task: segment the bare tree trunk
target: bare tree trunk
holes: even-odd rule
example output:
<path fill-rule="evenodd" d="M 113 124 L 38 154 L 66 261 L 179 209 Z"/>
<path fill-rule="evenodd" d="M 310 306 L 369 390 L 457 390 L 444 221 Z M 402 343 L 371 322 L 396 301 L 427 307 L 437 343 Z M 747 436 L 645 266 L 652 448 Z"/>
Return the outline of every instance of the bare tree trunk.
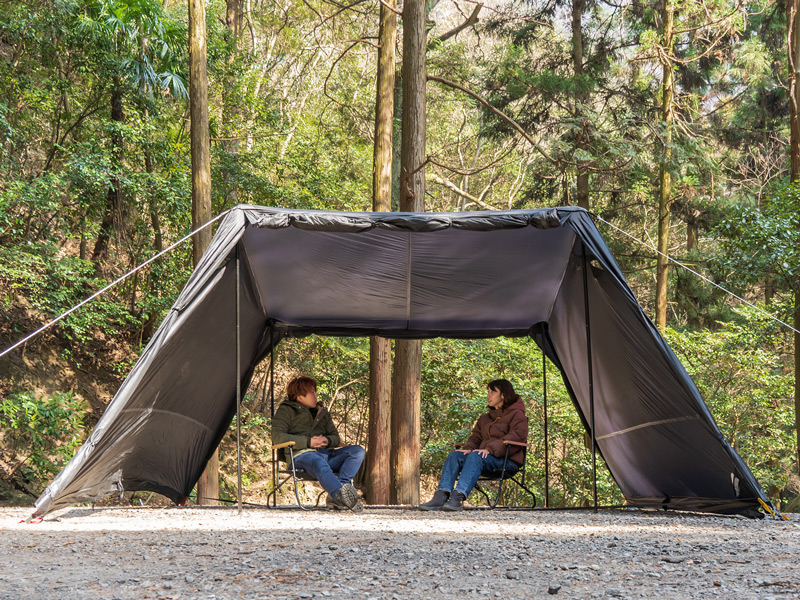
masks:
<path fill-rule="evenodd" d="M 118 173 L 121 168 L 124 154 L 122 135 L 120 129 L 116 129 L 111 133 L 112 154 L 115 172 L 112 183 L 107 192 L 106 210 L 92 254 L 92 261 L 97 269 L 107 260 L 110 239 L 113 232 L 120 229 L 124 220 L 124 211 L 120 178 Z M 122 91 L 119 85 L 115 85 L 111 95 L 111 118 L 114 123 L 121 124 L 124 120 Z"/>
<path fill-rule="evenodd" d="M 658 216 L 657 265 L 656 292 L 656 325 L 663 330 L 666 326 L 667 300 L 669 227 L 670 223 L 672 138 L 674 114 L 674 81 L 673 62 L 674 26 L 674 8 L 671 0 L 664 0 L 664 23 L 663 44 L 659 51 L 663 71 L 662 90 L 662 101 L 663 145 L 661 163 L 659 169 Z"/>
<path fill-rule="evenodd" d="M 391 340 L 375 336 L 370 339 L 370 395 L 368 441 L 368 450 L 365 477 L 367 499 L 370 504 L 386 505 L 390 503 L 390 455 L 391 445 L 390 428 L 391 406 Z M 395 0 L 387 0 L 388 6 L 380 5 L 380 19 L 373 176 L 373 211 L 391 212 L 392 182 L 395 57 L 397 26 L 396 14 L 390 9 L 395 7 Z"/>
<path fill-rule="evenodd" d="M 188 0 L 189 21 L 190 109 L 191 129 L 190 133 L 192 172 L 192 224 L 194 230 L 211 220 L 211 185 L 207 63 L 207 43 L 205 3 L 201 0 Z M 219 462 L 218 453 L 215 448 L 197 484 L 197 504 L 217 505 L 219 494 Z M 197 266 L 210 243 L 212 235 L 211 228 L 207 227 L 193 237 L 193 264 Z"/>
<path fill-rule="evenodd" d="M 419 504 L 420 408 L 421 395 L 420 386 L 421 344 L 419 340 L 396 340 L 395 347 L 391 425 L 392 455 L 391 460 L 392 489 L 391 500 L 393 504 Z"/>
<path fill-rule="evenodd" d="M 424 211 L 425 184 L 424 173 L 426 129 L 426 31 L 425 27 L 426 7 L 424 0 L 406 0 L 403 11 L 403 53 L 402 76 L 403 81 L 400 192 L 400 211 Z M 397 340 L 395 346 L 392 410 L 391 418 L 393 502 L 401 504 L 419 504 L 420 402 L 421 343 L 417 340 Z"/>
<path fill-rule="evenodd" d="M 227 64 L 226 84 L 222 88 L 223 104 L 223 131 L 227 139 L 224 143 L 225 150 L 230 157 L 235 157 L 239 152 L 240 142 L 238 138 L 238 130 L 237 126 L 241 112 L 238 104 L 239 94 L 236 88 L 236 78 L 238 74 L 236 66 L 239 55 L 240 40 L 243 29 L 243 0 L 226 0 L 226 23 L 228 30 L 228 38 L 229 54 Z M 231 175 L 232 170 L 225 170 L 225 186 L 228 206 L 238 205 L 238 191 L 236 185 L 236 177 Z"/>
<path fill-rule="evenodd" d="M 790 111 L 790 148 L 791 166 L 790 179 L 792 183 L 797 183 L 800 178 L 800 78 L 797 73 L 800 68 L 800 0 L 786 0 L 786 12 L 788 35 L 789 79 L 788 83 Z M 794 386 L 795 406 L 795 421 L 797 448 L 797 472 L 800 473 L 800 334 L 794 333 L 794 352 L 795 382 Z M 794 328 L 800 331 L 800 281 L 795 280 L 794 291 Z"/>
<path fill-rule="evenodd" d="M 573 0 L 572 7 L 572 35 L 573 57 L 573 71 L 576 78 L 580 77 L 583 73 L 583 52 L 582 19 L 585 9 L 585 0 Z M 589 210 L 589 171 L 585 162 L 579 162 L 576 183 L 576 205 Z M 588 134 L 588 122 L 584 119 L 583 126 L 579 134 L 578 142 L 576 146 L 579 150 L 585 148 Z M 580 116 L 585 107 L 587 100 L 586 94 L 580 93 L 577 98 L 576 116 Z"/>

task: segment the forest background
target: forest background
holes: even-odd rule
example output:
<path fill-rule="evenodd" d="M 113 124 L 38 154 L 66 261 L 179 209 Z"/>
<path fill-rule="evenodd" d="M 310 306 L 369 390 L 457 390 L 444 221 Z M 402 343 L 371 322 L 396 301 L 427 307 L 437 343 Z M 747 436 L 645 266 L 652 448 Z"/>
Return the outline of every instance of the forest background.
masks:
<path fill-rule="evenodd" d="M 693 377 L 723 432 L 781 510 L 794 510 L 800 493 L 795 406 L 795 334 L 765 313 L 797 326 L 800 190 L 790 185 L 794 74 L 789 45 L 797 2 L 718 0 L 532 0 L 527 2 L 430 0 L 426 7 L 425 211 L 503 210 L 577 204 L 590 210 L 638 298 Z M 31 0 L 0 5 L 0 351 L 193 231 L 188 87 L 187 4 L 176 0 Z M 206 5 L 213 215 L 240 203 L 285 207 L 363 211 L 372 209 L 380 1 L 375 0 L 210 0 Z M 0 497 L 30 503 L 80 446 L 192 272 L 192 248 L 187 241 L 0 360 Z M 526 401 L 531 419 L 529 471 L 541 498 L 545 476 L 542 354 L 531 340 L 502 338 L 488 341 L 431 340 L 422 342 L 421 466 L 424 487 L 431 484 L 447 450 L 464 438 L 485 406 L 485 382 L 496 377 L 508 377 Z M 276 401 L 291 375 L 313 374 L 346 440 L 367 445 L 370 340 L 314 337 L 283 342 L 276 357 Z M 577 506 L 592 499 L 591 462 L 579 419 L 554 367 L 547 370 L 551 506 Z M 244 498 L 259 503 L 271 488 L 269 437 L 270 393 L 266 365 L 260 366 L 243 402 Z M 399 208 L 403 43 L 399 34 L 394 110 L 393 207 Z M 221 442 L 221 498 L 236 498 L 234 437 Z M 623 500 L 611 477 L 601 468 L 598 492 L 604 504 Z M 693 270 L 667 265 L 655 247 Z M 743 302 L 709 282 L 716 282 L 747 301 Z"/>

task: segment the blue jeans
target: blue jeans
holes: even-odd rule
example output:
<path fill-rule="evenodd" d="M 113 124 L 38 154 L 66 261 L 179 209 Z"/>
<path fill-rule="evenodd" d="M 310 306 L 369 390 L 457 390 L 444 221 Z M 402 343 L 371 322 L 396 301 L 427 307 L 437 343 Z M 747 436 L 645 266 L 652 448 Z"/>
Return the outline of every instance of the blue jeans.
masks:
<path fill-rule="evenodd" d="M 490 454 L 484 459 L 475 450 L 467 454 L 457 451 L 453 451 L 448 455 L 443 468 L 438 488 L 447 492 L 452 492 L 457 478 L 459 483 L 455 486 L 455 490 L 461 492 L 465 497 L 469 495 L 483 471 L 502 471 L 504 459 L 495 457 Z M 506 473 L 512 474 L 520 468 L 517 464 L 509 460 L 506 464 Z"/>
<path fill-rule="evenodd" d="M 339 490 L 344 483 L 350 483 L 362 464 L 365 454 L 365 450 L 356 444 L 334 449 L 322 448 L 295 456 L 295 467 L 302 469 L 317 479 L 320 484 L 326 492 L 333 493 Z"/>

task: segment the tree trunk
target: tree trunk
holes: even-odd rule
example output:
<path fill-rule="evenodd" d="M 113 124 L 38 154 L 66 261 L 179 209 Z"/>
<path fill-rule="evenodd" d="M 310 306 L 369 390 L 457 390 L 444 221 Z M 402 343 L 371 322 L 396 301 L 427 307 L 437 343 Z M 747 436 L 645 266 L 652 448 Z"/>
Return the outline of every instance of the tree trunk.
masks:
<path fill-rule="evenodd" d="M 800 178 L 800 78 L 797 73 L 800 68 L 800 0 L 786 0 L 786 8 L 789 68 L 788 86 L 789 90 L 790 128 L 790 152 L 791 164 L 790 181 L 796 183 Z M 797 472 L 800 473 L 800 334 L 794 333 L 794 356 L 795 378 L 794 388 L 795 404 L 795 421 L 797 448 Z M 795 281 L 794 290 L 794 328 L 800 331 L 800 281 Z"/>
<path fill-rule="evenodd" d="M 208 99 L 206 17 L 204 0 L 188 0 L 189 24 L 189 80 L 190 112 L 191 128 L 190 132 L 192 175 L 192 225 L 194 230 L 211 220 L 211 189 Z M 219 494 L 219 462 L 218 453 L 215 448 L 197 484 L 197 504 L 217 505 Z M 209 245 L 212 235 L 211 228 L 207 227 L 193 237 L 193 263 L 196 267 Z"/>
<path fill-rule="evenodd" d="M 798 72 L 800 69 L 800 2 L 796 0 L 786 0 L 786 13 L 788 33 L 788 45 L 789 75 L 788 79 L 790 122 L 790 155 L 791 163 L 790 182 L 797 182 L 800 177 L 800 79 Z"/>
<path fill-rule="evenodd" d="M 402 76 L 403 81 L 400 192 L 400 211 L 424 212 L 425 181 L 424 176 L 426 126 L 426 68 L 425 64 L 426 34 L 425 24 L 426 8 L 424 0 L 406 0 L 403 11 L 403 53 Z M 419 462 L 421 342 L 417 340 L 396 340 L 391 419 L 393 502 L 401 504 L 419 504 Z"/>
<path fill-rule="evenodd" d="M 656 291 L 656 325 L 663 330 L 666 326 L 667 302 L 669 228 L 670 223 L 672 134 L 674 115 L 674 75 L 672 58 L 674 38 L 674 8 L 671 0 L 664 0 L 664 25 L 663 44 L 659 51 L 663 71 L 662 90 L 662 127 L 663 143 L 661 163 L 659 169 L 658 213 L 657 268 Z"/>
<path fill-rule="evenodd" d="M 585 9 L 585 0 L 573 0 L 572 7 L 572 41 L 573 71 L 577 80 L 583 73 L 583 52 L 582 19 Z M 579 161 L 577 169 L 576 188 L 576 205 L 589 210 L 589 174 L 587 162 Z M 588 121 L 584 118 L 582 127 L 578 137 L 576 147 L 580 149 L 585 149 L 588 135 Z M 576 117 L 580 117 L 588 100 L 585 93 L 579 93 L 575 109 Z"/>
<path fill-rule="evenodd" d="M 92 255 L 92 261 L 97 269 L 107 260 L 110 239 L 114 229 L 119 230 L 124 219 L 124 211 L 120 179 L 118 173 L 122 167 L 123 155 L 123 141 L 121 132 L 119 128 L 115 128 L 111 135 L 112 154 L 115 173 L 112 179 L 112 183 L 107 192 L 107 198 L 106 209 Z M 121 124 L 124 120 L 122 91 L 119 85 L 115 85 L 111 95 L 111 118 L 114 123 Z"/>
<path fill-rule="evenodd" d="M 365 477 L 368 504 L 388 505 L 391 501 L 390 462 L 391 439 L 390 434 L 391 399 L 391 340 L 375 336 L 370 339 L 370 404 L 368 438 L 368 448 Z M 395 5 L 394 0 L 387 0 L 389 7 L 381 5 L 380 18 L 373 175 L 373 211 L 391 212 L 392 185 L 395 55 L 397 24 L 396 14 L 391 10 Z"/>
<path fill-rule="evenodd" d="M 420 389 L 421 354 L 421 344 L 419 340 L 396 340 L 395 347 L 391 425 L 392 457 L 391 456 L 392 494 L 391 500 L 393 504 L 419 505 L 420 407 L 421 394 Z"/>
<path fill-rule="evenodd" d="M 239 56 L 240 39 L 243 31 L 243 0 L 226 0 L 226 15 L 225 19 L 228 31 L 228 56 L 226 72 L 226 83 L 222 88 L 223 104 L 223 134 L 227 138 L 224 142 L 224 147 L 229 159 L 233 159 L 238 155 L 240 146 L 238 125 L 241 113 L 239 102 L 240 95 L 236 87 L 236 79 L 239 75 L 236 67 Z M 227 168 L 224 172 L 227 206 L 233 206 L 239 203 L 235 171 Z"/>

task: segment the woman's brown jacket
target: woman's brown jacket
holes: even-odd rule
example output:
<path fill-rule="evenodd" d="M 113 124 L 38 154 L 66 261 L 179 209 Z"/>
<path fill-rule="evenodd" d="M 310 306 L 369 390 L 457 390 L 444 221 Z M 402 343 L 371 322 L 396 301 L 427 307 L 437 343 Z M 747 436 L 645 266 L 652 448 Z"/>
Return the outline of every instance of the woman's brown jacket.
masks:
<path fill-rule="evenodd" d="M 528 429 L 528 422 L 523 401 L 520 397 L 516 402 L 505 408 L 490 409 L 478 419 L 469 438 L 463 447 L 471 450 L 488 449 L 491 455 L 500 458 L 505 457 L 506 447 L 504 440 L 527 443 Z M 524 448 L 520 446 L 510 445 L 509 458 L 518 465 L 522 464 L 524 456 Z"/>

